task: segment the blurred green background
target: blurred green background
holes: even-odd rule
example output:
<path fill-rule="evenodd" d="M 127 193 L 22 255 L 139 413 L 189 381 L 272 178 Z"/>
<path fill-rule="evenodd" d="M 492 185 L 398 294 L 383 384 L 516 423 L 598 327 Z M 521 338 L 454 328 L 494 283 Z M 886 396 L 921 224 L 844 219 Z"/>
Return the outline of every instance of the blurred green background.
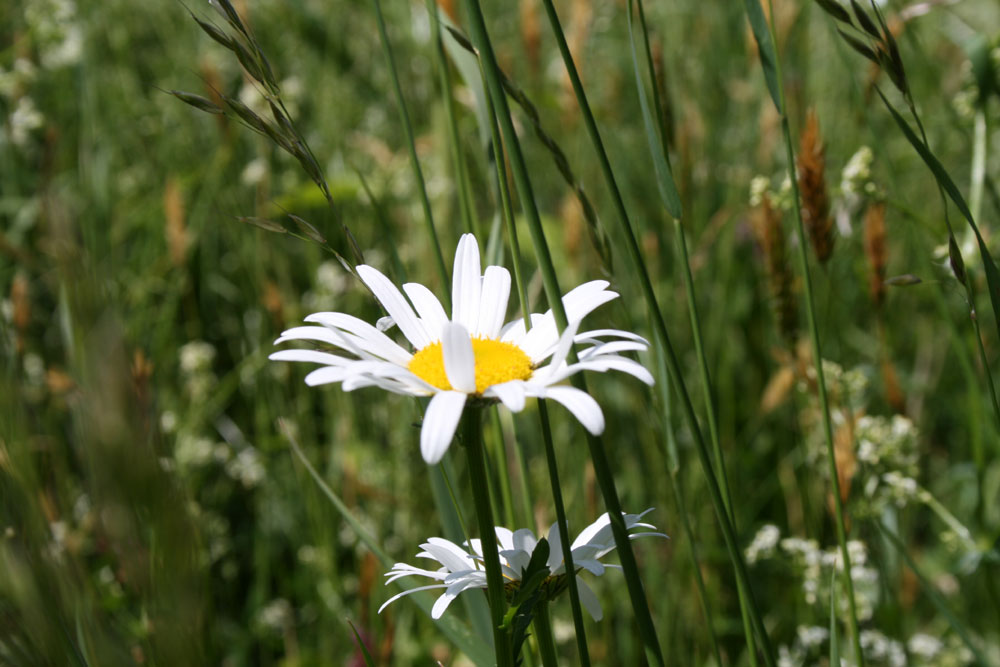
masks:
<path fill-rule="evenodd" d="M 297 462 L 276 422 L 282 418 L 324 477 L 393 558 L 412 563 L 420 542 L 443 531 L 417 444 L 421 405 L 368 388 L 352 394 L 302 384 L 303 369 L 266 360 L 279 333 L 316 310 L 338 310 L 373 321 L 381 315 L 368 293 L 321 247 L 240 223 L 238 215 L 278 219 L 287 211 L 312 222 L 341 254 L 349 253 L 338 221 L 296 161 L 230 118 L 200 113 L 164 92 L 181 88 L 216 100 L 219 92 L 258 106 L 261 98 L 230 53 L 204 35 L 180 2 L 16 0 L 0 6 L 0 663 L 23 665 L 273 665 L 358 664 L 349 618 L 384 664 L 464 664 L 439 629 L 408 600 L 374 613 L 395 589 L 381 586 L 384 570 Z M 829 18 L 808 2 L 780 0 L 774 10 L 794 133 L 813 108 L 825 143 L 825 173 L 835 222 L 833 255 L 813 273 L 826 359 L 830 359 L 841 476 L 850 483 L 851 535 L 865 544 L 872 664 L 969 664 L 948 623 L 868 516 L 890 521 L 960 621 L 1000 661 L 1000 598 L 993 547 L 1000 532 L 1000 443 L 963 291 L 948 270 L 943 210 L 931 177 L 871 90 L 884 79 L 838 38 Z M 836 544 L 805 336 L 796 268 L 769 261 L 765 211 L 750 202 L 752 177 L 763 174 L 790 258 L 796 243 L 782 189 L 784 149 L 741 4 L 680 1 L 647 6 L 659 84 L 666 90 L 673 165 L 684 206 L 698 300 L 741 541 L 749 546 L 762 525 L 773 524 L 787 537 L 817 540 L 811 548 L 782 547 L 750 569 L 771 633 L 793 664 L 826 664 L 807 630 L 829 626 L 830 565 L 805 562 Z M 370 3 L 262 0 L 239 5 L 272 64 L 289 108 L 326 174 L 340 213 L 371 263 L 402 283 L 403 275 L 441 292 Z M 681 483 L 726 664 L 748 664 L 732 575 L 687 431 L 660 419 L 660 394 L 625 376 L 591 381 L 608 421 L 607 440 L 625 510 L 657 509 L 648 518 L 674 539 L 635 544 L 660 639 L 673 665 L 714 662 L 663 445 L 669 431 L 681 447 Z M 931 145 L 963 191 L 969 187 L 977 113 L 986 129 L 981 228 L 991 239 L 1000 207 L 997 146 L 1000 7 L 992 0 L 909 4 L 891 0 L 883 9 L 897 37 Z M 696 399 L 703 409 L 672 228 L 659 202 L 639 110 L 622 1 L 564 0 L 558 7 Z M 501 65 L 537 106 L 544 129 L 560 146 L 603 222 L 614 212 L 541 7 L 532 0 L 484 7 Z M 601 261 L 578 203 L 520 109 L 515 111 L 563 288 L 605 276 L 623 296 L 587 320 L 652 335 L 615 224 L 606 224 L 614 261 Z M 399 1 L 383 4 L 445 257 L 450 258 L 462 229 L 425 4 Z M 498 215 L 493 169 L 471 82 L 452 68 L 458 124 L 484 246 Z M 587 627 L 595 664 L 640 664 L 644 658 L 621 577 L 614 571 L 595 583 L 606 618 Z M 577 422 L 555 407 L 556 442 L 573 533 L 604 512 Z M 526 461 L 533 528 L 548 527 L 554 516 L 533 405 L 501 426 Z M 866 216 L 884 202 L 884 277 L 913 274 L 921 284 L 887 287 L 880 303 L 871 298 L 872 257 Z M 877 495 L 892 471 L 914 481 L 970 532 L 967 539 L 924 498 Z M 567 600 L 553 606 L 559 647 L 568 665 L 576 659 Z M 995 371 L 1000 343 L 980 285 L 985 354 Z M 872 147 L 871 170 L 842 182 L 841 172 L 862 145 Z M 535 312 L 545 308 L 530 246 L 524 246 Z M 943 643 L 925 662 L 911 640 L 919 634 Z M 455 465 L 457 493 L 471 507 L 463 466 Z M 974 248 L 964 245 L 971 280 L 982 280 Z M 206 2 L 189 7 L 201 18 L 217 17 Z M 863 432 L 874 449 L 891 453 L 865 458 Z"/>

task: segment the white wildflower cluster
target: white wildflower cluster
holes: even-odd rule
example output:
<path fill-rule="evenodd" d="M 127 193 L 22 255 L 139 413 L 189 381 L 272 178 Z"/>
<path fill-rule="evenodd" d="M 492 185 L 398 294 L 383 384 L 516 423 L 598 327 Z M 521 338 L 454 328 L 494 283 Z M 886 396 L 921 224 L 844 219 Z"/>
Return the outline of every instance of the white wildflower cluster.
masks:
<path fill-rule="evenodd" d="M 842 587 L 842 577 L 833 577 L 833 572 L 842 573 L 844 569 L 843 560 L 838 546 L 823 550 L 816 540 L 791 537 L 781 539 L 779 529 L 772 525 L 765 525 L 759 531 L 745 553 L 748 563 L 782 557 L 802 583 L 802 594 L 807 604 L 828 608 L 830 597 L 830 584 L 833 579 L 837 588 L 837 598 L 846 614 L 847 610 L 847 596 Z M 851 563 L 851 577 L 854 588 L 859 621 L 872 618 L 879 594 L 877 570 L 868 566 L 868 552 L 863 542 L 853 540 L 848 542 L 848 550 Z"/>
<path fill-rule="evenodd" d="M 873 183 L 871 169 L 875 158 L 872 149 L 867 146 L 861 146 L 848 161 L 841 173 L 841 180 L 840 189 L 843 196 L 850 200 L 860 200 L 863 196 L 876 194 L 877 186 Z"/>
<path fill-rule="evenodd" d="M 915 479 L 918 471 L 917 460 L 917 440 L 918 432 L 912 421 L 898 414 L 890 418 L 866 415 L 858 419 L 855 428 L 856 457 L 859 463 L 856 476 L 856 480 L 864 495 L 864 501 L 856 505 L 856 510 L 869 515 L 879 515 L 890 504 L 902 508 L 918 498 L 919 486 Z"/>
<path fill-rule="evenodd" d="M 774 188 L 770 177 L 758 175 L 751 178 L 749 203 L 753 206 L 759 206 L 767 198 L 773 208 L 785 211 L 791 211 L 794 204 L 794 199 L 792 185 L 788 176 L 786 175 L 778 188 Z"/>
<path fill-rule="evenodd" d="M 283 598 L 278 598 L 269 602 L 258 610 L 254 620 L 256 629 L 261 632 L 281 635 L 291 626 L 294 620 L 294 611 L 289 601 Z"/>
<path fill-rule="evenodd" d="M 202 341 L 192 341 L 187 343 L 180 348 L 180 368 L 187 397 L 194 402 L 198 402 L 207 398 L 209 392 L 216 382 L 216 378 L 212 370 L 212 366 L 216 353 L 215 348 L 209 343 Z"/>
<path fill-rule="evenodd" d="M 748 564 L 753 564 L 761 559 L 773 557 L 780 538 L 780 531 L 777 526 L 770 524 L 766 524 L 759 529 L 752 542 L 745 550 L 745 559 Z"/>
<path fill-rule="evenodd" d="M 959 640 L 952 637 L 944 641 L 931 635 L 921 632 L 912 635 L 905 643 L 888 637 L 878 630 L 866 629 L 861 632 L 860 641 L 866 664 L 876 667 L 963 667 L 973 662 L 973 655 Z M 779 645 L 778 667 L 803 667 L 825 663 L 825 659 L 829 654 L 829 632 L 826 627 L 812 626 L 799 626 L 796 630 L 796 636 L 790 645 Z M 855 664 L 846 643 L 846 638 L 841 636 L 841 666 L 848 667 Z"/>
<path fill-rule="evenodd" d="M 230 477 L 239 482 L 247 489 L 252 489 L 261 483 L 266 476 L 266 471 L 256 450 L 252 447 L 246 447 L 226 463 L 225 470 Z"/>
<path fill-rule="evenodd" d="M 40 62 L 44 67 L 52 69 L 75 65 L 80 59 L 83 48 L 83 30 L 77 18 L 76 4 L 71 0 L 31 0 L 24 5 L 24 18 L 39 53 Z"/>
<path fill-rule="evenodd" d="M 8 132 L 11 143 L 19 148 L 23 149 L 29 146 L 36 131 L 44 127 L 45 117 L 37 108 L 32 98 L 24 96 L 18 99 L 15 107 L 8 119 Z"/>

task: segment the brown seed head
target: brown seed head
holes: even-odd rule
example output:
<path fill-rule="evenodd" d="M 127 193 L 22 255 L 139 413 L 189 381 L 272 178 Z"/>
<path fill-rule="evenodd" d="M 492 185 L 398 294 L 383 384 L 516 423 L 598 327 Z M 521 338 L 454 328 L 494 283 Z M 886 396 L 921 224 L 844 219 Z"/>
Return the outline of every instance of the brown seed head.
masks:
<path fill-rule="evenodd" d="M 771 205 L 769 197 L 765 195 L 757 211 L 754 227 L 765 257 L 765 266 L 772 297 L 774 301 L 779 330 L 790 345 L 794 343 L 797 335 L 797 306 L 794 293 L 794 278 L 788 262 L 784 232 L 781 222 L 781 213 Z"/>
<path fill-rule="evenodd" d="M 814 110 L 810 110 L 807 116 L 807 120 L 800 136 L 800 148 L 797 160 L 799 187 L 802 199 L 802 209 L 803 221 L 818 259 L 822 262 L 826 262 L 832 254 L 834 240 L 833 233 L 833 220 L 830 214 L 830 208 L 825 179 L 825 150 Z"/>
<path fill-rule="evenodd" d="M 881 305 L 884 298 L 887 258 L 887 252 L 885 218 L 886 206 L 884 202 L 875 202 L 868 207 L 864 219 L 864 247 L 870 270 L 870 277 L 869 286 L 871 297 L 877 306 Z"/>

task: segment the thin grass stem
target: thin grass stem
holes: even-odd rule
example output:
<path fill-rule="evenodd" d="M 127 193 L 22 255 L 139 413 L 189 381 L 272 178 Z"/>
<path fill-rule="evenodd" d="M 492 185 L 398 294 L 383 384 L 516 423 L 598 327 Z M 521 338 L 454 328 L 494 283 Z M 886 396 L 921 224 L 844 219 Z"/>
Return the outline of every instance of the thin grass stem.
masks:
<path fill-rule="evenodd" d="M 543 667 L 558 667 L 558 661 L 549 613 L 549 602 L 537 602 L 535 608 L 532 623 L 535 629 L 535 634 L 537 639 Z"/>
<path fill-rule="evenodd" d="M 862 667 L 865 663 L 860 641 L 860 635 L 850 559 L 847 542 L 843 503 L 836 459 L 834 439 L 824 373 L 821 342 L 813 297 L 813 289 L 808 257 L 809 243 L 801 213 L 800 194 L 795 169 L 795 157 L 788 116 L 781 70 L 781 63 L 775 38 L 772 2 L 768 0 L 771 11 L 768 26 L 768 34 L 774 54 L 774 65 L 778 99 L 777 110 L 780 116 L 788 176 L 792 186 L 798 245 L 800 269 L 802 274 L 808 326 L 827 450 L 828 469 L 832 484 L 837 538 L 844 564 L 843 579 L 848 598 L 850 628 L 857 664 Z"/>
<path fill-rule="evenodd" d="M 637 271 L 644 296 L 673 380 L 681 397 L 684 414 L 691 429 L 708 482 L 714 506 L 722 528 L 729 556 L 733 563 L 737 578 L 748 593 L 751 613 L 755 630 L 758 634 L 767 663 L 774 665 L 773 651 L 759 610 L 749 585 L 746 569 L 732 523 L 729 518 L 697 418 L 682 375 L 679 362 L 671 343 L 667 329 L 658 305 L 653 286 L 619 190 L 605 149 L 584 91 L 557 14 L 551 0 L 544 0 L 544 5 L 590 137 L 598 155 L 601 168 L 612 194 L 612 199 L 626 240 L 630 258 Z M 633 608 L 638 618 L 644 641 L 662 664 L 662 656 L 649 613 L 644 600 L 641 588 L 634 592 L 631 588 Z M 595 458 L 595 471 L 600 484 L 603 472 Z M 629 549 L 628 556 L 634 557 Z"/>
<path fill-rule="evenodd" d="M 427 232 L 430 238 L 437 268 L 443 286 L 449 285 L 449 275 L 437 234 L 421 166 L 416 152 L 413 128 L 400 83 L 391 45 L 388 36 L 381 8 L 380 0 L 372 0 L 375 12 L 381 44 L 388 63 L 400 117 L 406 136 L 408 150 L 422 205 Z M 450 295 L 447 290 L 443 290 L 445 309 L 450 308 Z"/>
<path fill-rule="evenodd" d="M 471 482 L 479 529 L 483 559 L 486 572 L 489 603 L 497 667 L 515 667 L 509 633 L 502 627 L 507 604 L 495 532 L 495 526 L 491 504 L 485 465 L 482 437 L 482 416 L 480 407 L 467 407 L 463 414 L 462 435 L 467 454 Z"/>

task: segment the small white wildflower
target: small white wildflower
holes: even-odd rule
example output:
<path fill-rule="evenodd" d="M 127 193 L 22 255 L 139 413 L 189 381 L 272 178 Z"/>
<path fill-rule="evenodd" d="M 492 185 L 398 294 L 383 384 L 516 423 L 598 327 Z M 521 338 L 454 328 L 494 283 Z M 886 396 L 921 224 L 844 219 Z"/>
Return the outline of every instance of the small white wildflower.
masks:
<path fill-rule="evenodd" d="M 759 206 L 763 201 L 765 195 L 767 195 L 770 189 L 770 179 L 762 175 L 758 175 L 753 177 L 750 183 L 750 202 L 751 206 Z"/>
<path fill-rule="evenodd" d="M 933 659 L 939 654 L 943 647 L 943 643 L 935 637 L 924 633 L 916 633 L 910 637 L 907 643 L 907 647 L 910 652 L 915 655 L 926 660 Z"/>
<path fill-rule="evenodd" d="M 160 426 L 162 431 L 167 434 L 173 433 L 177 426 L 177 416 L 173 411 L 165 410 L 160 417 Z"/>
<path fill-rule="evenodd" d="M 269 170 L 268 161 L 261 157 L 258 157 L 248 163 L 244 168 L 241 173 L 240 179 L 243 184 L 252 187 L 261 184 L 267 177 Z"/>
<path fill-rule="evenodd" d="M 178 465 L 182 467 L 195 467 L 204 465 L 210 462 L 213 457 L 214 444 L 212 440 L 203 437 L 191 436 L 186 435 L 178 438 L 174 453 L 174 457 Z"/>
<path fill-rule="evenodd" d="M 247 447 L 239 452 L 236 457 L 230 460 L 226 466 L 226 471 L 229 476 L 238 481 L 246 488 L 250 489 L 256 486 L 264 479 L 266 471 L 257 454 L 256 450 L 251 447 Z"/>
<path fill-rule="evenodd" d="M 825 628 L 818 626 L 799 626 L 796 631 L 798 639 L 802 646 L 808 649 L 818 647 L 824 643 L 829 636 L 829 631 Z"/>
<path fill-rule="evenodd" d="M 281 633 L 292 623 L 294 614 L 293 609 L 289 601 L 283 598 L 278 598 L 269 602 L 256 613 L 255 621 L 259 628 L 276 633 Z"/>
<path fill-rule="evenodd" d="M 183 345 L 180 349 L 180 365 L 183 372 L 191 374 L 204 371 L 209 370 L 216 353 L 215 348 L 209 343 L 202 341 L 192 341 Z"/>
<path fill-rule="evenodd" d="M 841 189 L 844 195 L 850 197 L 857 197 L 863 193 L 865 186 L 871 179 L 871 169 L 874 159 L 873 150 L 867 146 L 862 146 L 854 154 L 842 170 L 841 179 Z"/>
<path fill-rule="evenodd" d="M 9 119 L 9 126 L 11 142 L 16 146 L 24 148 L 28 145 L 33 132 L 44 126 L 45 120 L 44 116 L 35 106 L 34 102 L 30 97 L 24 96 L 19 99 L 16 107 Z"/>
<path fill-rule="evenodd" d="M 752 564 L 763 558 L 767 558 L 773 555 L 778 543 L 780 536 L 780 531 L 777 526 L 770 524 L 766 524 L 759 529 L 752 542 L 745 552 L 746 560 L 748 564 Z"/>

